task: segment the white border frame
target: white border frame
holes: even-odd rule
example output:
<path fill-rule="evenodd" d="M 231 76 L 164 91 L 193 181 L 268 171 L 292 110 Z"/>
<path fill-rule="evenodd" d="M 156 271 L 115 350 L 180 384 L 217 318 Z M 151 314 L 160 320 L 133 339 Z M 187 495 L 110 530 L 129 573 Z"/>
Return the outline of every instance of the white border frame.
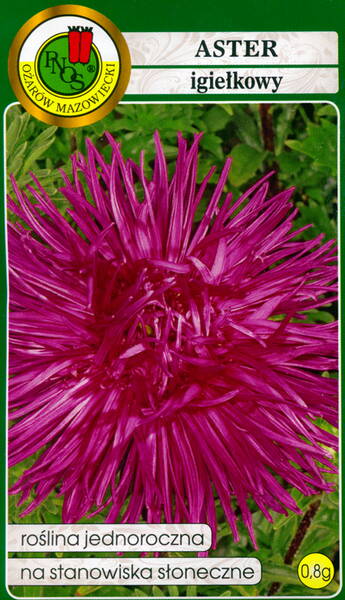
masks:
<path fill-rule="evenodd" d="M 334 102 L 320 99 L 315 100 L 309 99 L 274 101 L 276 100 L 267 100 L 261 101 L 257 97 L 250 101 L 229 101 L 219 100 L 212 101 L 203 99 L 199 102 L 195 100 L 137 101 L 129 101 L 123 100 L 118 104 L 247 104 L 292 104 L 296 103 L 313 104 L 329 104 L 335 108 L 337 117 L 337 240 L 339 251 L 338 259 L 339 295 L 338 304 L 341 308 L 341 286 L 340 255 L 341 248 L 340 229 L 340 201 L 341 191 L 340 168 L 340 146 L 341 116 L 339 107 Z M 339 523 L 339 572 L 340 576 L 338 589 L 336 593 L 329 595 L 309 595 L 289 596 L 285 595 L 271 596 L 275 598 L 303 600 L 308 598 L 319 599 L 331 599 L 339 596 L 343 588 L 343 575 L 342 570 L 343 552 L 342 517 L 342 450 L 341 443 L 339 443 L 339 503 L 338 511 Z M 4 212 L 3 216 L 5 227 L 5 253 L 6 267 L 8 264 L 7 213 L 6 144 L 6 121 L 7 111 L 13 106 L 19 106 L 20 102 L 14 102 L 6 106 L 3 113 L 4 183 Z M 6 554 L 5 565 L 5 585 L 8 595 L 17 600 L 24 598 L 33 598 L 28 596 L 16 596 L 11 593 L 7 582 L 8 564 L 8 536 L 7 532 L 8 518 L 8 421 L 6 416 L 6 449 L 5 453 L 6 463 L 5 471 L 6 475 L 5 491 L 6 495 L 6 521 L 5 550 Z M 142 600 L 143 596 L 86 596 L 91 600 L 107 600 L 111 599 L 126 600 L 131 597 L 135 600 Z M 339 426 L 339 442 L 342 440 L 341 401 L 342 386 L 340 376 L 339 381 L 338 404 Z M 8 414 L 8 364 L 9 336 L 6 334 L 6 415 Z M 338 346 L 339 350 L 339 372 L 342 373 L 341 339 L 342 325 L 339 313 Z M 9 285 L 8 268 L 6 268 L 6 279 L 7 291 L 6 298 L 7 308 L 6 313 L 8 334 L 9 301 Z M 74 600 L 76 596 L 40 596 L 36 599 L 56 600 L 63 599 Z M 169 598 L 173 600 L 181 600 L 180 596 L 147 596 L 148 600 L 155 598 L 162 600 Z M 212 596 L 188 596 L 192 600 L 212 600 Z M 246 598 L 259 599 L 266 599 L 272 597 L 267 595 L 263 596 L 248 596 Z M 228 596 L 235 600 L 240 600 L 246 596 Z"/>

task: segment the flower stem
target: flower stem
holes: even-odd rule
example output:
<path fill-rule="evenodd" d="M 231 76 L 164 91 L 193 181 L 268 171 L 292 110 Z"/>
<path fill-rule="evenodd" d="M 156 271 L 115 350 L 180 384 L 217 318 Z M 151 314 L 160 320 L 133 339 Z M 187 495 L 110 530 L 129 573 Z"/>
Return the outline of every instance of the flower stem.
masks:
<path fill-rule="evenodd" d="M 270 110 L 271 104 L 260 104 L 259 107 L 261 122 L 263 141 L 265 149 L 271 152 L 274 152 L 274 135 L 272 115 L 271 116 Z"/>
<path fill-rule="evenodd" d="M 271 104 L 267 103 L 259 104 L 259 111 L 261 122 L 261 127 L 264 149 L 270 153 L 274 155 L 275 151 L 274 129 L 273 124 L 273 120 L 271 112 L 270 113 Z M 271 179 L 272 191 L 275 195 L 279 190 L 279 185 L 277 176 L 278 166 L 275 160 L 272 165 L 275 171 Z"/>
<path fill-rule="evenodd" d="M 313 519 L 319 508 L 321 503 L 320 498 L 311 504 L 308 509 L 304 515 L 292 540 L 285 555 L 284 560 L 284 564 L 291 565 L 298 550 L 310 526 Z M 281 586 L 281 582 L 272 582 L 272 583 L 268 591 L 268 596 L 272 596 L 276 594 L 279 590 Z"/>

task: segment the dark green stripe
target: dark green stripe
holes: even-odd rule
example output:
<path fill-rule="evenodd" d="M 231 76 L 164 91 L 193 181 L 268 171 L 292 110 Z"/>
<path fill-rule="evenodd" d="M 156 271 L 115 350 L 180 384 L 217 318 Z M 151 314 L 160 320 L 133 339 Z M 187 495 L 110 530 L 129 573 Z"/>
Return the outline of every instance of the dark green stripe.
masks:
<path fill-rule="evenodd" d="M 199 69 L 243 69 L 247 69 L 268 68 L 272 69 L 283 68 L 304 68 L 302 69 L 311 68 L 338 68 L 338 64 L 312 65 L 275 65 L 277 64 L 269 65 L 207 65 L 209 64 L 201 65 L 181 65 L 132 65 L 132 69 Z"/>

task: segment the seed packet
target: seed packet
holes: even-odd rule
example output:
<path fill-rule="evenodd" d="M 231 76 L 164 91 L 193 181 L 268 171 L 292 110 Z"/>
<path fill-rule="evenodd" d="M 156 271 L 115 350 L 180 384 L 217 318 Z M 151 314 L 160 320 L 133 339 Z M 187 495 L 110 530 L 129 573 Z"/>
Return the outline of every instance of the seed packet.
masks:
<path fill-rule="evenodd" d="M 338 323 L 341 159 L 343 100 L 343 2 L 278 5 L 275 1 L 238 5 L 220 0 L 213 8 L 205 1 L 162 3 L 130 0 L 122 5 L 103 1 L 86 5 L 8 4 L 2 31 L 3 72 L 2 79 L 4 209 L 1 230 L 2 331 L 3 459 L 1 598 L 263 598 L 341 597 L 342 569 L 338 355 L 340 346 Z"/>

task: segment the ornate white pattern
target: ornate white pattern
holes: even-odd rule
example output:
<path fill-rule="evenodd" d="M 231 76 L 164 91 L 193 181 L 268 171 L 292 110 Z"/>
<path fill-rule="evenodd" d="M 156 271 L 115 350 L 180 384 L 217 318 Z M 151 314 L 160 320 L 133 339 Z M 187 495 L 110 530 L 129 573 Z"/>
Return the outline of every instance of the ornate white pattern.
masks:
<path fill-rule="evenodd" d="M 258 65 L 321 65 L 338 63 L 338 37 L 337 32 L 208 32 L 129 32 L 123 34 L 129 46 L 133 65 L 160 65 L 164 66 L 175 65 Z M 213 43 L 217 40 L 273 40 L 277 42 L 275 49 L 278 56 L 243 57 L 239 51 L 239 57 L 229 57 L 228 50 L 223 57 L 199 57 L 195 56 L 202 40 L 206 40 L 209 49 L 213 49 Z"/>
<path fill-rule="evenodd" d="M 281 94 L 299 94 L 304 93 L 323 94 L 336 93 L 338 89 L 338 68 L 274 68 L 246 69 L 232 69 L 232 73 L 237 70 L 239 77 L 283 77 L 276 93 Z M 192 88 L 192 75 L 193 69 L 168 69 L 161 68 L 157 69 L 132 69 L 130 81 L 126 94 L 197 94 L 196 90 Z M 271 93 L 275 86 L 273 79 L 267 89 L 260 89 L 256 86 L 251 89 L 214 89 L 198 94 L 201 99 L 206 98 L 208 94 L 226 94 L 230 96 L 236 94 L 258 94 Z M 223 76 L 227 73 L 226 69 L 197 69 L 195 72 L 198 77 L 209 77 L 210 71 L 212 70 L 214 77 Z"/>

